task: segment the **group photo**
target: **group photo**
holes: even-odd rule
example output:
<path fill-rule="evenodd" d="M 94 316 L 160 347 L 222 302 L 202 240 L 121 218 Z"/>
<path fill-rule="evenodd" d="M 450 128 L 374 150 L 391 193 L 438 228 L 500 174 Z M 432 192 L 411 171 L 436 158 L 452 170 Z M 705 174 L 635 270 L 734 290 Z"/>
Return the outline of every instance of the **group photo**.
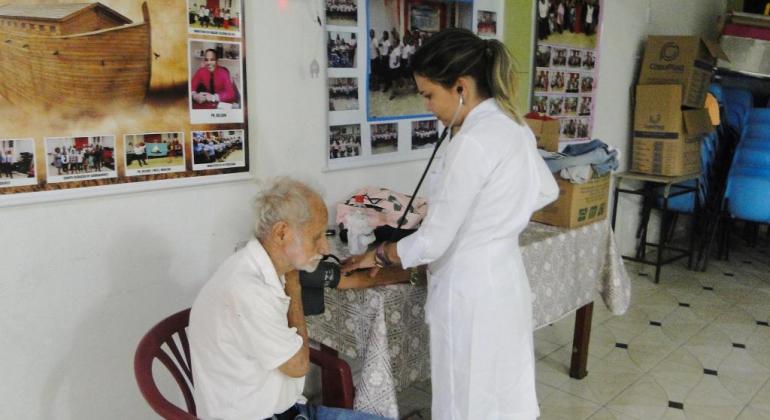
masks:
<path fill-rule="evenodd" d="M 535 5 L 536 11 L 536 29 L 538 40 L 542 42 L 591 48 L 596 46 L 596 35 L 599 19 L 600 7 L 599 0 L 537 0 Z"/>
<path fill-rule="evenodd" d="M 327 31 L 327 59 L 329 68 L 356 68 L 356 49 L 357 43 L 356 34 L 352 32 Z"/>
<path fill-rule="evenodd" d="M 188 8 L 188 24 L 191 33 L 211 33 L 222 34 L 221 32 L 231 32 L 223 35 L 239 36 L 241 28 L 241 0 L 187 0 Z"/>
<path fill-rule="evenodd" d="M 434 119 L 433 120 L 413 121 L 411 124 L 411 150 L 430 148 L 438 141 L 438 121 Z"/>
<path fill-rule="evenodd" d="M 326 0 L 326 25 L 351 26 L 357 26 L 358 8 L 358 0 Z"/>
<path fill-rule="evenodd" d="M 184 151 L 184 134 L 181 132 L 174 132 L 170 133 L 140 134 L 124 135 L 124 145 L 126 168 L 128 175 L 137 170 L 155 168 L 165 168 L 172 167 L 184 169 L 185 164 Z"/>
<path fill-rule="evenodd" d="M 223 163 L 236 163 L 240 164 L 245 161 L 243 142 L 243 130 L 221 130 L 217 131 L 196 131 L 192 132 L 193 145 L 192 143 L 194 169 L 204 168 L 212 164 Z"/>
<path fill-rule="evenodd" d="M 398 150 L 398 123 L 383 123 L 381 124 L 373 124 L 370 126 L 371 146 L 371 150 L 372 154 L 381 154 L 394 152 Z"/>
<path fill-rule="evenodd" d="M 34 139 L 9 139 L 7 140 L 0 140 L 0 187 L 5 186 L 15 185 L 16 183 L 6 181 L 16 179 L 35 178 L 36 174 L 34 164 Z"/>
<path fill-rule="evenodd" d="M 45 148 L 48 158 L 49 166 L 47 170 L 49 182 L 56 181 L 64 181 L 74 178 L 89 178 L 77 176 L 84 174 L 93 174 L 105 172 L 115 172 L 115 136 L 85 136 L 83 137 L 58 137 L 45 139 Z"/>
<path fill-rule="evenodd" d="M 331 77 L 328 79 L 329 99 L 329 111 L 342 111 L 355 110 L 359 109 L 358 78 L 343 78 Z"/>
<path fill-rule="evenodd" d="M 329 127 L 329 158 L 333 159 L 359 156 L 361 153 L 361 130 L 359 124 L 350 124 L 348 125 L 338 125 Z"/>
<path fill-rule="evenodd" d="M 415 52 L 432 34 L 449 27 L 459 27 L 472 30 L 472 3 L 457 1 L 433 2 L 428 3 L 414 0 L 369 0 L 368 5 L 368 37 L 367 41 L 368 69 L 367 107 L 369 119 L 376 119 L 420 115 L 425 114 L 424 104 L 418 93 L 412 76 L 411 57 Z"/>

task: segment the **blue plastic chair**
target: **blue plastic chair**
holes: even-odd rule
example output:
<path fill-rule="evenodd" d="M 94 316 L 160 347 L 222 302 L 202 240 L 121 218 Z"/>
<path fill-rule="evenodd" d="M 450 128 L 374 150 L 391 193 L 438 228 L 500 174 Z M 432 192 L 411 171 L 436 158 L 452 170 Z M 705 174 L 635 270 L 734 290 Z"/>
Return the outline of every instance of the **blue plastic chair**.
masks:
<path fill-rule="evenodd" d="M 741 132 L 746 124 L 753 107 L 753 97 L 750 91 L 744 89 L 732 88 L 722 88 L 724 99 L 723 105 L 725 110 L 727 123 Z"/>
<path fill-rule="evenodd" d="M 748 113 L 746 122 L 749 124 L 770 124 L 770 108 L 752 108 Z"/>
<path fill-rule="evenodd" d="M 727 210 L 732 217 L 746 221 L 766 224 L 770 224 L 770 200 L 766 199 L 757 199 L 760 197 L 770 197 L 770 169 L 764 176 L 759 176 L 743 175 L 747 172 L 740 171 L 735 174 L 731 173 L 728 184 L 728 189 L 726 193 Z M 760 170 L 754 173 L 761 173 Z"/>

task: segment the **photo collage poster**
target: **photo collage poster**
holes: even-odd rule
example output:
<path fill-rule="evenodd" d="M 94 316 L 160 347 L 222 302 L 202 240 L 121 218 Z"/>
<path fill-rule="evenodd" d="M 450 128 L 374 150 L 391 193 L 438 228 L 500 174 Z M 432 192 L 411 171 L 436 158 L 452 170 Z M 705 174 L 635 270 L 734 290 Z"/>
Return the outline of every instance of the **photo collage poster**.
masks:
<path fill-rule="evenodd" d="M 443 0 L 427 2 L 420 0 L 325 0 L 325 22 L 326 28 L 325 51 L 327 61 L 328 97 L 327 168 L 333 170 L 427 158 L 438 139 L 442 126 L 425 108 L 424 101 L 417 91 L 409 64 L 411 56 L 432 34 L 449 27 L 459 27 L 472 30 L 481 37 L 502 39 L 502 0 Z"/>
<path fill-rule="evenodd" d="M 58 2 L 56 8 L 30 0 L 18 0 L 0 7 L 0 31 L 6 41 L 0 47 L 0 139 L 0 206 L 9 195 L 33 197 L 54 190 L 79 190 L 84 187 L 102 187 L 101 192 L 121 183 L 135 185 L 138 190 L 160 180 L 208 177 L 249 171 L 248 161 L 242 0 L 102 0 L 98 3 Z"/>
<path fill-rule="evenodd" d="M 531 104 L 530 110 L 558 119 L 560 123 L 560 142 L 577 142 L 591 139 L 594 119 L 596 79 L 598 60 L 599 33 L 601 14 L 601 0 L 535 0 L 536 28 L 536 41 Z"/>

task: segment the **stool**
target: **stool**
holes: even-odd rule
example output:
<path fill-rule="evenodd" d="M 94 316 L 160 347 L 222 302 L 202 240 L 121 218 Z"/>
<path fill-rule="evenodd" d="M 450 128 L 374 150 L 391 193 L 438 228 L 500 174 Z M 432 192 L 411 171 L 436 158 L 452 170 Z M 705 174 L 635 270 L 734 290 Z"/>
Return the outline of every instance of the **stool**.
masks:
<path fill-rule="evenodd" d="M 622 193 L 643 196 L 642 218 L 637 234 L 638 242 L 635 256 L 621 256 L 626 260 L 655 266 L 655 283 L 659 283 L 660 272 L 662 266 L 688 256 L 688 268 L 692 268 L 695 245 L 695 234 L 699 209 L 698 191 L 700 187 L 699 182 L 699 173 L 680 176 L 666 176 L 643 174 L 631 172 L 616 174 L 613 202 L 613 210 L 611 222 L 612 229 L 615 230 L 619 194 Z M 663 215 L 669 210 L 669 198 L 689 193 L 693 193 L 693 220 L 688 249 L 669 246 L 666 242 L 666 231 L 662 222 L 660 227 L 659 239 L 657 243 L 647 241 L 647 229 L 651 212 L 655 205 L 658 198 L 656 191 L 662 184 L 663 188 Z M 645 185 L 639 189 L 621 189 L 621 180 L 643 181 Z M 654 260 L 647 260 L 646 255 L 647 246 L 658 249 Z M 677 185 L 689 180 L 695 180 L 695 187 Z M 662 255 L 667 251 L 674 251 L 673 255 L 665 260 Z M 671 189 L 676 184 L 676 192 L 672 192 Z"/>

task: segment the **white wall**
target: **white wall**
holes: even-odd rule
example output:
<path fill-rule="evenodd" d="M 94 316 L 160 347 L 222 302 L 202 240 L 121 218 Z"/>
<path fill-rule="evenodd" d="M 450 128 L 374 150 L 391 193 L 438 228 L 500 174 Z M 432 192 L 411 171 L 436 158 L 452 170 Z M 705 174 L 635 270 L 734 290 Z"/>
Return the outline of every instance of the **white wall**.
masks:
<path fill-rule="evenodd" d="M 631 107 L 631 97 L 638 72 L 645 38 L 649 35 L 699 35 L 715 40 L 714 28 L 717 18 L 725 12 L 725 0 L 604 0 L 602 36 L 600 47 L 601 58 L 600 63 L 593 135 L 614 146 L 621 152 L 621 172 L 630 168 L 631 146 L 631 131 L 633 123 L 633 111 Z M 624 253 L 630 254 L 634 248 L 634 237 L 638 222 L 639 203 L 634 197 L 624 195 L 620 197 L 616 233 L 619 246 Z M 651 235 L 650 240 L 657 240 L 656 219 L 650 222 Z"/>
<path fill-rule="evenodd" d="M 249 238 L 250 199 L 255 190 L 251 182 L 242 182 L 0 209 L 0 412 L 1 419 L 155 419 L 139 394 L 132 375 L 132 356 L 139 338 L 156 320 L 190 305 L 198 289 L 237 242 Z M 413 162 L 324 174 L 326 130 L 325 77 L 310 78 L 310 61 L 322 61 L 324 35 L 315 18 L 321 12 L 320 1 L 246 1 L 249 116 L 252 161 L 258 178 L 281 174 L 294 174 L 323 187 L 329 204 L 362 184 L 386 185 L 401 191 L 410 191 L 424 163 Z M 646 16 L 646 2 L 635 0 L 606 0 L 595 134 L 628 153 L 628 99 L 640 42 L 650 30 L 645 21 L 630 20 L 628 16 Z M 706 0 L 655 1 L 656 15 L 694 16 L 687 11 L 703 10 Z M 704 27 L 698 22 L 686 27 L 674 22 L 656 31 Z M 708 0 L 708 4 L 721 5 L 721 0 Z"/>

